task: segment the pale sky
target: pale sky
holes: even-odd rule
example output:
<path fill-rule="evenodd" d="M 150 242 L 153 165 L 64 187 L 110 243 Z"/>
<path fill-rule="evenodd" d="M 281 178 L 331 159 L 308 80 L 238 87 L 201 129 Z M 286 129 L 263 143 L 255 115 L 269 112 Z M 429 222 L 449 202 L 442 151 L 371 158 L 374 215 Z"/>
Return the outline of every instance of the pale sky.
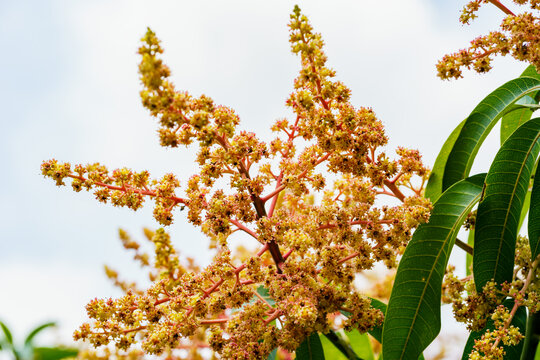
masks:
<path fill-rule="evenodd" d="M 269 127 L 275 119 L 289 115 L 284 105 L 299 67 L 299 59 L 289 51 L 287 23 L 294 4 L 298 3 L 325 41 L 329 64 L 352 91 L 354 106 L 371 106 L 384 123 L 390 138 L 389 153 L 398 145 L 420 149 L 430 167 L 447 135 L 493 89 L 520 74 L 527 65 L 510 59 L 496 60 L 494 71 L 482 77 L 469 72 L 462 81 L 440 81 L 435 74 L 435 62 L 444 54 L 466 46 L 470 39 L 497 27 L 503 15 L 486 5 L 475 25 L 466 27 L 458 23 L 459 11 L 466 1 L 421 0 L 303 1 L 141 1 L 73 1 L 36 1 L 6 0 L 0 1 L 0 117 L 2 124 L 0 151 L 5 162 L 0 179 L 3 196 L 0 206 L 0 317 L 20 336 L 39 323 L 57 319 L 62 326 L 57 336 L 67 342 L 73 329 L 85 319 L 84 306 L 90 298 L 118 296 L 102 272 L 104 262 L 122 271 L 124 278 L 137 278 L 138 273 L 116 237 L 119 226 L 140 238 L 142 226 L 156 228 L 151 206 L 137 212 L 98 203 L 90 193 L 74 193 L 70 187 L 59 188 L 39 174 L 41 161 L 52 158 L 75 163 L 102 162 L 112 169 L 125 166 L 137 170 L 148 169 L 155 178 L 172 171 L 185 181 L 193 171 L 193 150 L 160 148 L 156 136 L 156 122 L 140 105 L 136 50 L 147 25 L 160 37 L 177 88 L 198 95 L 205 93 L 217 102 L 234 108 L 242 119 L 241 128 L 257 132 L 264 140 L 270 137 Z M 175 224 L 168 229 L 181 252 L 206 263 L 210 257 L 206 239 L 177 213 Z M 498 144 L 498 132 L 479 153 L 480 164 L 472 172 L 486 171 Z"/>

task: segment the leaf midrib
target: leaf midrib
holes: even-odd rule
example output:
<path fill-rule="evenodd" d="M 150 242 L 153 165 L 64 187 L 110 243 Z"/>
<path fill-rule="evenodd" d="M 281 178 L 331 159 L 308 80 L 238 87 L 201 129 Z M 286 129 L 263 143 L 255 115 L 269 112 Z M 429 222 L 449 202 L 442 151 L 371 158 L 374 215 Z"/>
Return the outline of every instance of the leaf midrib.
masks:
<path fill-rule="evenodd" d="M 433 266 L 430 271 L 425 283 L 420 299 L 416 308 L 412 323 L 409 329 L 403 349 L 402 353 L 400 355 L 400 360 L 403 359 L 404 354 L 407 347 L 415 324 L 417 320 L 418 313 L 430 280 L 434 271 L 435 266 Z M 449 238 L 451 238 L 456 231 L 461 226 L 460 222 L 454 222 L 454 225 L 450 229 L 449 235 L 444 239 L 443 245 L 439 251 L 436 257 L 434 264 L 438 264 L 437 263 Z M 465 210 L 474 206 L 482 194 L 480 193 L 473 198 L 469 205 L 464 208 Z M 461 214 L 457 217 L 459 218 L 465 212 L 461 210 Z"/>
<path fill-rule="evenodd" d="M 491 124 L 493 122 L 503 117 L 504 115 L 504 111 L 524 96 L 525 96 L 532 92 L 540 90 L 540 85 L 537 85 L 524 92 L 517 98 L 513 101 L 503 107 L 502 111 L 499 111 L 495 117 L 491 118 L 487 127 L 484 127 L 484 131 L 483 131 L 481 136 L 480 136 L 479 140 L 484 139 L 488 136 L 484 136 L 485 131 Z M 467 161 L 466 166 L 460 176 L 462 179 L 466 177 L 467 174 L 470 170 L 475 157 L 471 159 L 470 156 Z M 472 150 L 471 154 L 477 152 L 477 149 L 482 145 L 483 141 L 479 144 L 478 140 Z M 489 119 L 490 117 L 485 114 L 481 112 L 477 112 L 473 110 L 473 111 L 469 117 L 473 116 L 474 114 L 483 115 Z M 514 93 L 510 92 L 513 97 Z"/>
<path fill-rule="evenodd" d="M 510 210 L 512 206 L 515 195 L 516 194 L 517 184 L 519 184 L 523 170 L 532 151 L 532 150 L 536 145 L 536 143 L 540 137 L 540 133 L 537 134 L 527 152 L 525 159 L 522 163 L 518 175 L 517 180 L 514 185 L 510 200 L 510 205 L 507 209 L 503 226 L 503 230 L 499 239 L 499 246 L 495 263 L 495 270 L 493 276 L 494 279 L 497 274 L 499 261 L 505 233 L 506 233 L 506 226 L 509 216 L 511 212 Z"/>

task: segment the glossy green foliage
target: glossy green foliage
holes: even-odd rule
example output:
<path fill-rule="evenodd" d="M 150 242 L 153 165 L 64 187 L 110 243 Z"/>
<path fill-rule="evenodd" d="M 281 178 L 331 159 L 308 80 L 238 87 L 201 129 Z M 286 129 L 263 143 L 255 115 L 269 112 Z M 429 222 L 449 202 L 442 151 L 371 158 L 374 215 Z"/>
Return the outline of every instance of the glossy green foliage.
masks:
<path fill-rule="evenodd" d="M 536 109 L 530 107 L 525 105 L 533 105 L 537 103 L 532 96 L 527 95 L 518 100 L 515 104 L 513 109 L 511 110 L 502 117 L 501 122 L 500 140 L 502 145 L 506 140 L 518 127 L 526 122 L 531 119 L 532 115 Z"/>
<path fill-rule="evenodd" d="M 317 332 L 313 332 L 309 337 L 304 340 L 296 350 L 296 360 L 324 360 L 325 358 L 323 349 L 321 341 Z"/>
<path fill-rule="evenodd" d="M 347 333 L 330 331 L 329 333 L 319 336 L 323 347 L 324 353 L 326 359 L 347 360 L 345 359 L 354 360 L 368 360 L 357 354 L 353 348 L 349 337 Z M 366 333 L 364 335 L 367 342 L 361 341 L 365 339 L 358 338 L 362 343 L 355 344 L 355 347 L 365 351 L 364 347 L 366 343 L 370 351 L 371 349 Z M 370 359 L 374 359 L 372 355 Z"/>
<path fill-rule="evenodd" d="M 480 331 L 471 331 L 463 352 L 462 360 L 467 360 L 473 348 L 475 340 L 480 339 L 483 334 L 488 330 L 494 330 L 494 324 L 493 320 L 489 319 L 485 328 Z M 521 333 L 524 334 L 526 328 L 527 316 L 526 308 L 522 306 L 518 308 L 511 324 L 519 328 Z M 523 347 L 523 340 L 517 346 L 505 346 L 503 347 L 506 353 L 504 359 L 518 360 L 520 359 Z M 503 305 L 509 309 L 511 309 L 514 303 L 513 299 L 508 299 L 503 302 Z"/>
<path fill-rule="evenodd" d="M 466 256 L 466 275 L 468 276 L 472 274 L 472 262 L 473 258 L 472 254 L 467 253 Z M 467 240 L 467 244 L 473 248 L 474 248 L 474 228 L 471 228 L 469 231 Z"/>
<path fill-rule="evenodd" d="M 477 291 L 481 292 L 484 285 L 493 278 L 498 284 L 512 280 L 514 262 L 515 246 L 522 209 L 528 189 L 530 179 L 540 148 L 540 117 L 526 122 L 510 136 L 499 150 L 486 177 L 484 193 L 478 208 L 474 241 L 473 272 Z"/>
<path fill-rule="evenodd" d="M 529 242 L 531 250 L 531 259 L 535 259 L 540 253 L 540 167 L 538 165 L 535 173 L 532 191 L 530 197 L 530 202 L 528 222 L 528 232 Z"/>
<path fill-rule="evenodd" d="M 523 347 L 521 358 L 521 360 L 536 360 L 540 359 L 540 350 L 539 346 L 540 336 L 540 312 L 530 313 L 527 319 L 527 325 Z"/>
<path fill-rule="evenodd" d="M 538 92 L 535 92 L 523 97 L 517 101 L 512 109 L 505 113 L 501 120 L 501 129 L 500 134 L 501 146 L 514 130 L 515 131 L 522 124 L 531 119 L 532 115 L 537 108 L 538 104 Z M 535 67 L 531 65 L 522 73 L 520 77 L 530 77 L 540 79 L 540 74 L 537 72 Z"/>
<path fill-rule="evenodd" d="M 369 334 L 372 336 L 379 342 L 382 343 L 382 337 L 383 325 L 370 329 Z M 379 310 L 384 314 L 386 314 L 387 309 L 387 305 L 379 300 L 371 298 L 371 302 L 370 305 L 375 308 Z"/>
<path fill-rule="evenodd" d="M 267 360 L 275 360 L 277 356 L 277 350 L 279 349 L 275 348 L 274 349 L 269 355 L 267 358 Z"/>
<path fill-rule="evenodd" d="M 433 204 L 443 192 L 443 176 L 447 161 L 451 151 L 460 133 L 462 128 L 466 121 L 466 118 L 454 129 L 443 145 L 438 155 L 434 164 L 427 184 L 425 190 L 425 197 L 431 200 Z"/>
<path fill-rule="evenodd" d="M 511 109 L 514 103 L 524 96 L 534 93 L 540 89 L 540 80 L 529 77 L 524 77 L 512 80 L 503 85 L 489 95 L 477 106 L 466 120 L 454 145 L 447 160 L 444 171 L 442 183 L 444 190 L 448 188 L 453 184 L 462 179 L 468 176 L 476 155 L 481 145 L 493 127 L 504 114 Z"/>
<path fill-rule="evenodd" d="M 434 206 L 429 222 L 419 226 L 407 247 L 399 265 L 396 277 L 386 313 L 386 317 L 383 330 L 383 355 L 385 359 L 411 359 L 416 360 L 437 335 L 441 325 L 440 312 L 441 290 L 442 282 L 449 256 L 458 232 L 465 218 L 480 198 L 485 174 L 480 174 L 461 181 L 457 183 L 442 194 Z"/>
<path fill-rule="evenodd" d="M 368 334 L 361 334 L 356 330 L 348 332 L 345 333 L 348 338 L 351 345 L 356 354 L 361 358 L 367 360 L 374 360 L 374 356 Z"/>

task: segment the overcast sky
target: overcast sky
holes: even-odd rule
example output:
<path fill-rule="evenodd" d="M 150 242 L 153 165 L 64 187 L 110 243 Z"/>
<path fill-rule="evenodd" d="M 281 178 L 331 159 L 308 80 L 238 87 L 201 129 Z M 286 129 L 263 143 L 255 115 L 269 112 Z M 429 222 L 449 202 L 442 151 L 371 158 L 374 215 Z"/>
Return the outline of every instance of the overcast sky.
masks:
<path fill-rule="evenodd" d="M 294 4 L 298 3 L 317 31 L 322 33 L 330 65 L 352 90 L 354 106 L 371 106 L 385 124 L 392 148 L 398 145 L 420 149 L 430 167 L 447 135 L 491 90 L 518 75 L 526 66 L 510 59 L 496 60 L 494 71 L 482 77 L 468 72 L 465 79 L 445 83 L 436 77 L 434 64 L 443 54 L 466 46 L 469 40 L 497 26 L 503 15 L 486 6 L 476 24 L 465 28 L 456 21 L 464 1 L 423 0 L 299 1 L 181 1 L 85 1 L 1 0 L 0 7 L 0 152 L 4 163 L 0 177 L 2 196 L 0 203 L 0 317 L 20 335 L 41 321 L 60 320 L 62 328 L 59 336 L 69 339 L 69 334 L 85 317 L 84 306 L 90 298 L 119 295 L 103 276 L 102 263 L 107 263 L 124 272 L 126 278 L 139 276 L 117 240 L 118 226 L 141 238 L 142 226 L 157 228 L 150 206 L 137 212 L 98 203 L 90 193 L 74 193 L 69 187 L 59 188 L 39 174 L 41 161 L 52 158 L 75 163 L 101 162 L 112 168 L 126 166 L 136 170 L 149 169 L 155 178 L 172 171 L 185 181 L 193 171 L 193 150 L 160 148 L 156 134 L 156 122 L 140 105 L 136 47 L 147 26 L 151 27 L 162 41 L 176 87 L 196 95 L 204 93 L 219 103 L 235 108 L 241 118 L 243 127 L 269 139 L 269 125 L 277 118 L 288 115 L 284 103 L 299 68 L 299 59 L 289 52 L 287 23 Z M 169 230 L 182 253 L 208 262 L 205 238 L 179 215 Z M 472 172 L 486 171 L 497 145 L 498 133 L 479 154 L 480 164 Z"/>

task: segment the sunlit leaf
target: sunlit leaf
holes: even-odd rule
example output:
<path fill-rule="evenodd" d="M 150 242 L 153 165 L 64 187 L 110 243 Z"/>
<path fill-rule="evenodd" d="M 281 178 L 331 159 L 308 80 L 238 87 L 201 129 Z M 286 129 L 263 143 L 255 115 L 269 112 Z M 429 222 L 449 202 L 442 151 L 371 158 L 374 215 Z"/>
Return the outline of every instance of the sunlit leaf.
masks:
<path fill-rule="evenodd" d="M 518 127 L 531 119 L 532 115 L 537 108 L 538 105 L 536 100 L 532 96 L 527 95 L 518 100 L 515 104 L 515 108 L 508 112 L 502 117 L 501 122 L 500 140 L 502 145 L 506 140 Z M 534 105 L 534 107 L 530 106 Z"/>
<path fill-rule="evenodd" d="M 520 218 L 522 209 L 532 173 L 540 148 L 540 118 L 535 118 L 522 125 L 508 138 L 498 152 L 492 164 L 486 177 L 483 197 L 479 204 L 476 222 L 473 261 L 473 273 L 477 291 L 481 292 L 484 285 L 492 279 L 499 284 L 512 280 L 514 265 L 515 246 Z"/>
<path fill-rule="evenodd" d="M 426 347 L 430 344 L 440 331 L 441 323 L 440 307 L 442 282 L 448 260 L 458 232 L 467 215 L 480 199 L 485 173 L 462 180 L 455 184 L 442 194 L 434 205 L 429 222 L 419 226 L 408 245 L 400 262 L 386 313 L 383 331 L 383 355 L 385 359 L 417 359 Z"/>
<path fill-rule="evenodd" d="M 460 133 L 462 128 L 466 121 L 466 118 L 455 128 L 446 140 L 438 154 L 425 189 L 425 198 L 429 198 L 433 204 L 443 192 L 443 177 L 446 164 L 451 151 Z"/>
<path fill-rule="evenodd" d="M 374 360 L 374 356 L 373 351 L 369 337 L 367 334 L 361 334 L 357 329 L 353 331 L 347 332 L 345 333 L 348 338 L 353 349 L 358 356 L 363 359 L 368 360 Z"/>
<path fill-rule="evenodd" d="M 540 90 L 540 80 L 529 77 L 521 77 L 508 82 L 497 89 L 485 98 L 479 104 L 472 112 L 466 120 L 454 145 L 447 160 L 443 176 L 443 191 L 458 181 L 467 177 L 469 173 L 477 153 L 484 140 L 497 122 L 511 107 L 514 103 L 522 97 Z"/>
<path fill-rule="evenodd" d="M 277 350 L 279 349 L 275 348 L 274 348 L 267 358 L 267 360 L 275 360 L 277 356 Z"/>
<path fill-rule="evenodd" d="M 9 345 L 13 346 L 13 338 L 11 333 L 8 327 L 2 322 L 0 322 L 0 327 L 2 328 L 4 335 L 5 340 Z"/>
<path fill-rule="evenodd" d="M 78 350 L 73 348 L 51 347 L 40 347 L 34 349 L 34 360 L 58 360 L 72 357 L 77 356 Z"/>
<path fill-rule="evenodd" d="M 333 359 L 366 360 L 355 353 L 352 347 L 347 338 L 342 335 L 341 336 L 337 333 L 331 330 L 328 334 L 320 335 L 320 339 L 324 350 L 324 355 L 326 359 Z"/>
<path fill-rule="evenodd" d="M 49 327 L 53 327 L 57 325 L 56 324 L 55 322 L 47 322 L 49 323 L 45 323 L 35 328 L 35 329 L 31 331 L 25 340 L 24 345 L 26 346 L 30 345 L 36 335 L 40 333 L 43 330 Z"/>

